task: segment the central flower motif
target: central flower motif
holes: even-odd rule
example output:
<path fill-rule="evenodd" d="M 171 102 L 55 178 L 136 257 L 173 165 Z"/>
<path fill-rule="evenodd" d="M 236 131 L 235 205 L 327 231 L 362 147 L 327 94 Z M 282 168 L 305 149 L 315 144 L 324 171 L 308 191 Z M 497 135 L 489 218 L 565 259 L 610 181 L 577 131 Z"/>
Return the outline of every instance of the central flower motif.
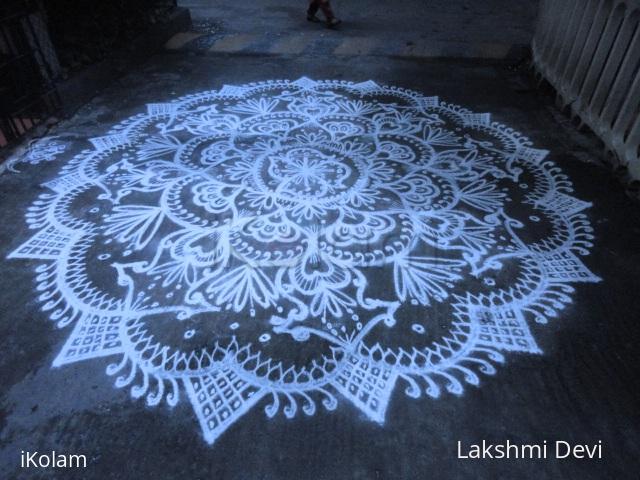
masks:
<path fill-rule="evenodd" d="M 301 147 L 285 151 L 269 157 L 268 175 L 272 178 L 266 183 L 272 190 L 292 200 L 300 199 L 309 200 L 323 199 L 328 196 L 333 196 L 346 190 L 345 182 L 352 176 L 352 169 L 345 164 L 339 161 L 336 155 L 326 155 L 316 149 Z"/>

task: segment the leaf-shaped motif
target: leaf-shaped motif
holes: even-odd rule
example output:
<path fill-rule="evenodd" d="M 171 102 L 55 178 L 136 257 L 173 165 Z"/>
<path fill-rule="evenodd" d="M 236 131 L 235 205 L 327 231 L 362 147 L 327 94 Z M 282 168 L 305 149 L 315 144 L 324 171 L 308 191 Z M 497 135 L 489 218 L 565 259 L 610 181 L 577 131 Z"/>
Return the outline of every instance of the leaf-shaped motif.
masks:
<path fill-rule="evenodd" d="M 121 242 L 131 241 L 137 250 L 144 248 L 154 236 L 163 220 L 164 216 L 160 207 L 140 205 L 128 205 L 126 206 L 117 206 L 113 208 L 114 213 L 106 216 L 105 221 L 106 226 L 104 234 L 109 235 L 114 235 Z"/>
<path fill-rule="evenodd" d="M 430 305 L 430 298 L 442 299 L 448 297 L 447 284 L 461 278 L 460 272 L 465 263 L 464 261 L 438 258 L 414 257 L 409 256 L 397 261 L 394 265 L 394 276 L 396 293 L 399 299 L 404 300 L 408 297 L 415 299 L 423 305 Z"/>

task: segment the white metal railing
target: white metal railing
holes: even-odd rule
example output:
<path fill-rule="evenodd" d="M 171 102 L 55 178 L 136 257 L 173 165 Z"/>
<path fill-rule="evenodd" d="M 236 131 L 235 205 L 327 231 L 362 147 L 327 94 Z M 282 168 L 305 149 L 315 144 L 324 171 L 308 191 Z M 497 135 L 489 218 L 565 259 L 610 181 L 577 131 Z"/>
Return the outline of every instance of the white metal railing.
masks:
<path fill-rule="evenodd" d="M 640 0 L 542 0 L 536 32 L 532 47 L 534 64 L 537 70 L 556 90 L 562 106 L 567 107 L 597 134 L 622 165 L 626 165 L 632 179 L 640 179 Z"/>

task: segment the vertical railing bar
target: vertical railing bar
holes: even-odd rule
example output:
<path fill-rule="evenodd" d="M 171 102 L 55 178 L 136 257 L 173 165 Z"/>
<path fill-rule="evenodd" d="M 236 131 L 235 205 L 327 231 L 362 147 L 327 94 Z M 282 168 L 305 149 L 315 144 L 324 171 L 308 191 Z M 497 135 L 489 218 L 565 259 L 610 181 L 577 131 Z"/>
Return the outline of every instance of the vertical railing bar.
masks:
<path fill-rule="evenodd" d="M 586 77 L 587 71 L 593 60 L 594 54 L 602 35 L 605 24 L 609 16 L 607 6 L 611 4 L 610 0 L 601 0 L 600 4 L 590 29 L 582 52 L 575 69 L 568 89 L 570 102 L 575 101 L 583 84 Z"/>
<path fill-rule="evenodd" d="M 603 74 L 600 78 L 596 87 L 590 104 L 589 113 L 590 116 L 601 118 L 605 102 L 609 94 L 622 67 L 624 59 L 629 47 L 635 31 L 637 27 L 637 21 L 633 15 L 625 15 L 618 35 L 612 48 L 606 63 L 603 68 Z"/>
<path fill-rule="evenodd" d="M 629 47 L 622 61 L 621 66 L 608 96 L 601 114 L 602 121 L 613 128 L 616 117 L 620 117 L 620 113 L 624 108 L 624 101 L 628 94 L 630 86 L 632 85 L 634 75 L 640 62 L 640 25 L 638 25 L 630 42 Z"/>
<path fill-rule="evenodd" d="M 574 105 L 575 109 L 586 110 L 589 106 L 598 81 L 602 75 L 604 66 L 609 56 L 611 49 L 619 31 L 624 17 L 624 5 L 619 4 L 614 6 L 607 20 L 596 49 L 593 55 L 591 63 L 586 73 L 585 78 Z"/>
<path fill-rule="evenodd" d="M 612 127 L 613 133 L 612 143 L 617 150 L 621 150 L 625 142 L 625 136 L 630 125 L 632 124 L 634 117 L 638 115 L 638 108 L 640 105 L 640 76 L 637 65 L 634 72 L 633 81 L 623 101 L 617 116 Z"/>
<path fill-rule="evenodd" d="M 574 0 L 574 7 L 570 14 L 570 21 L 563 40 L 558 47 L 557 51 L 558 53 L 554 61 L 552 58 L 549 63 L 552 64 L 552 76 L 557 77 L 557 72 L 568 56 L 573 46 L 576 37 L 576 33 L 580 24 L 581 17 L 578 13 L 579 6 L 582 4 L 582 0 Z"/>
<path fill-rule="evenodd" d="M 589 0 L 584 10 L 576 38 L 567 62 L 564 67 L 560 72 L 558 77 L 559 85 L 559 94 L 563 97 L 568 97 L 569 89 L 570 82 L 568 78 L 575 70 L 578 62 L 582 54 L 589 33 L 595 17 L 596 10 L 599 0 Z"/>

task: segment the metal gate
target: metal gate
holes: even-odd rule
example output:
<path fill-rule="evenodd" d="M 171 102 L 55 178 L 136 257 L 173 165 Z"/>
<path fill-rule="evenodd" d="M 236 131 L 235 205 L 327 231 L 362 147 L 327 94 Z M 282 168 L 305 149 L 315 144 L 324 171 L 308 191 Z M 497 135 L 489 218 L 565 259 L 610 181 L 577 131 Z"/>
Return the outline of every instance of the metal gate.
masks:
<path fill-rule="evenodd" d="M 626 166 L 632 179 L 640 179 L 640 0 L 542 0 L 533 49 L 534 65 L 540 74 L 549 81 L 556 90 L 562 106 L 568 108 L 597 134 L 622 165 Z"/>
<path fill-rule="evenodd" d="M 55 87 L 54 81 L 58 75 L 59 68 L 53 47 L 50 43 L 43 14 L 38 3 L 25 0 L 1 0 L 0 5 L 0 148 L 10 144 L 59 109 L 60 103 Z"/>

